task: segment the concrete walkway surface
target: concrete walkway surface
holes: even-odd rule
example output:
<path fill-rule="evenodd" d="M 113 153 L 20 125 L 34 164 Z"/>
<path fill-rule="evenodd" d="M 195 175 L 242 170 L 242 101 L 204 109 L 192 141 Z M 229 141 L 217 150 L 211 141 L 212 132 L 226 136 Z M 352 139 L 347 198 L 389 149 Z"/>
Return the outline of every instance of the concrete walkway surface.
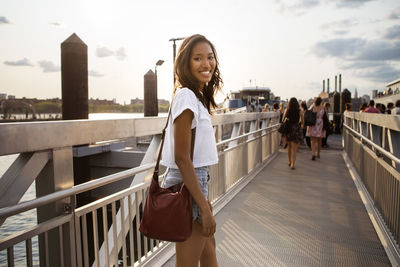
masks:
<path fill-rule="evenodd" d="M 219 265 L 223 267 L 246 266 L 391 266 L 390 262 L 372 224 L 342 157 L 342 151 L 335 149 L 326 149 L 321 152 L 321 159 L 311 161 L 311 152 L 304 146 L 299 150 L 295 170 L 291 170 L 288 164 L 287 151 L 282 149 L 277 157 L 264 169 L 216 215 L 217 225 L 216 239 L 217 243 L 217 254 Z M 173 257 L 164 266 L 175 266 L 175 261 Z"/>

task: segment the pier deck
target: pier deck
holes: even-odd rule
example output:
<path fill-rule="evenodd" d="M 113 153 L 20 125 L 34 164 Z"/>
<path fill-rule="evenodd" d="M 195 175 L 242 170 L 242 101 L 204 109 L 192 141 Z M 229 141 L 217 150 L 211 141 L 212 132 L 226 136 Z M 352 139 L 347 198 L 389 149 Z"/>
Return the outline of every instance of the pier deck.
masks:
<path fill-rule="evenodd" d="M 291 170 L 287 164 L 287 152 L 281 149 L 278 156 L 265 168 L 228 204 L 216 215 L 217 227 L 216 235 L 217 247 L 217 255 L 220 266 L 378 266 L 391 266 L 390 262 L 380 241 L 343 159 L 341 151 L 336 149 L 322 150 L 321 158 L 311 162 L 311 152 L 303 146 L 299 151 L 295 170 Z M 172 257 L 164 266 L 175 266 L 175 261 Z"/>

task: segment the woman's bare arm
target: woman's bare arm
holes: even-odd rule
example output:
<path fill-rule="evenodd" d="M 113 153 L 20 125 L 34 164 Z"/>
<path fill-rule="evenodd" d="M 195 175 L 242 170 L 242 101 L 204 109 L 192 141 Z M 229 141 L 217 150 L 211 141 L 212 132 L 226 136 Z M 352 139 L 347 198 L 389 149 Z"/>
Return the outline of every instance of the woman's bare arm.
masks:
<path fill-rule="evenodd" d="M 185 184 L 201 211 L 203 231 L 204 235 L 209 236 L 214 234 L 216 225 L 209 206 L 208 202 L 205 197 L 198 181 L 192 161 L 190 157 L 191 149 L 191 126 L 193 117 L 193 113 L 189 110 L 185 110 L 174 120 L 174 137 L 175 143 L 174 151 L 175 161 L 181 173 Z"/>

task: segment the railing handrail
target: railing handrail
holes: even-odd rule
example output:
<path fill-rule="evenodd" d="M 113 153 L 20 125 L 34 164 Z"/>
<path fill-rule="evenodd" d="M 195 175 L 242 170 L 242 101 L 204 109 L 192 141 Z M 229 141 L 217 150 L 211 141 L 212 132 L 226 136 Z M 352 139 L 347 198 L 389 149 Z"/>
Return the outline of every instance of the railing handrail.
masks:
<path fill-rule="evenodd" d="M 350 111 L 352 112 L 346 112 L 344 113 L 344 117 L 350 119 L 360 121 L 364 123 L 368 123 L 377 126 L 386 128 L 392 130 L 396 131 L 400 131 L 400 115 L 386 114 L 369 113 L 363 112 L 356 112 Z"/>
<path fill-rule="evenodd" d="M 65 147 L 71 147 L 79 145 L 93 144 L 101 141 L 118 140 L 123 140 L 128 138 L 146 136 L 160 134 L 165 125 L 166 117 L 148 117 L 142 118 L 107 120 L 74 120 L 56 121 L 36 122 L 0 123 L 0 140 L 8 140 L 0 146 L 0 155 L 6 155 Z M 276 118 L 279 114 L 262 112 L 260 113 L 218 114 L 212 116 L 211 120 L 214 127 L 246 121 L 262 120 Z M 43 139 L 43 132 L 45 132 L 50 138 Z"/>
<path fill-rule="evenodd" d="M 84 183 L 40 197 L 35 199 L 19 203 L 13 206 L 0 209 L 0 218 L 7 217 L 41 206 L 45 205 L 52 202 L 72 196 L 90 190 L 127 178 L 131 176 L 148 170 L 156 166 L 154 161 L 153 163 L 147 164 L 133 168 L 109 175 Z M 273 125 L 241 135 L 240 136 L 224 140 L 215 145 L 219 146 L 229 142 L 263 131 L 274 128 L 276 128 L 279 124 Z M 140 186 L 143 184 L 138 184 L 136 186 Z"/>
<path fill-rule="evenodd" d="M 345 124 L 343 124 L 344 127 L 349 130 L 355 135 L 366 142 L 367 143 L 372 146 L 376 149 L 381 153 L 390 159 L 394 161 L 395 161 L 396 164 L 400 164 L 400 159 L 394 156 L 393 154 L 377 145 L 366 137 L 354 130 L 349 126 Z"/>
<path fill-rule="evenodd" d="M 4 217 L 8 217 L 37 207 L 42 206 L 55 201 L 75 195 L 90 190 L 115 182 L 150 169 L 155 167 L 155 162 L 153 163 L 147 164 L 113 174 L 102 177 L 88 182 L 77 185 L 70 188 L 58 191 L 35 199 L 19 203 L 13 206 L 0 209 L 0 218 Z M 134 186 L 141 186 L 141 184 L 137 184 L 139 185 Z"/>
<path fill-rule="evenodd" d="M 218 146 L 234 141 L 250 135 L 256 134 L 256 133 L 260 132 L 277 127 L 281 124 L 279 123 L 264 128 L 253 131 L 242 135 L 221 141 L 216 144 Z"/>

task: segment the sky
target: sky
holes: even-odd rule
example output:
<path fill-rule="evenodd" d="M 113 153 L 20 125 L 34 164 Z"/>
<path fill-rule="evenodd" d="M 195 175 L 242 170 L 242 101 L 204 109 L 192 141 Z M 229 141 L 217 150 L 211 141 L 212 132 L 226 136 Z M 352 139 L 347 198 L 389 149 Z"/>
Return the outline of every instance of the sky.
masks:
<path fill-rule="evenodd" d="M 166 62 L 157 68 L 158 80 L 158 98 L 170 100 L 173 88 L 173 52 L 171 38 L 184 37 L 197 33 L 205 35 L 216 47 L 222 76 L 224 83 L 223 92 L 216 97 L 220 103 L 230 91 L 236 91 L 245 86 L 266 86 L 283 99 L 294 97 L 308 99 L 317 95 L 322 91 L 322 81 L 330 78 L 330 87 L 333 91 L 335 75 L 342 74 L 342 88 L 348 88 L 353 94 L 357 87 L 358 95 L 371 94 L 373 89 L 384 90 L 387 83 L 400 78 L 400 1 L 396 0 L 207 0 L 200 1 L 184 0 L 116 0 L 112 1 L 94 0 L 1 0 L 0 8 L 0 92 L 18 97 L 45 98 L 61 97 L 61 43 L 75 32 L 88 47 L 89 97 L 110 100 L 115 98 L 118 103 L 129 104 L 131 99 L 143 98 L 144 76 L 151 68 L 154 72 L 155 63 L 160 59 Z"/>

